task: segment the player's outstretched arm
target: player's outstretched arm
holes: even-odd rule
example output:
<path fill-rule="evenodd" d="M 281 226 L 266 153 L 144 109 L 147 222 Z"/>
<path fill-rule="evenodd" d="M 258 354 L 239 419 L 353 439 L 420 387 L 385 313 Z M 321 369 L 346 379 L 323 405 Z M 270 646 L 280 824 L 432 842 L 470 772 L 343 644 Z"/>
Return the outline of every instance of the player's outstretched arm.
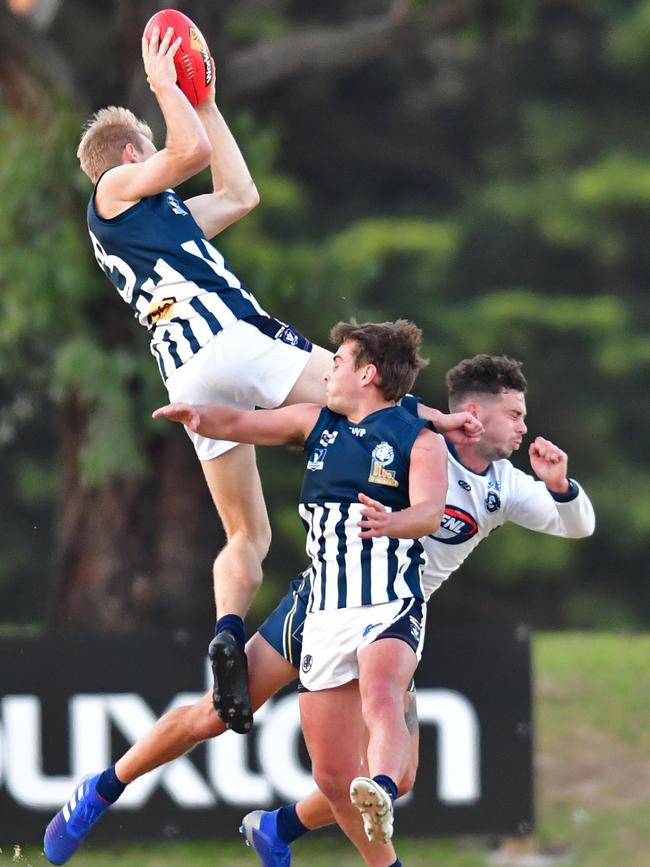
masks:
<path fill-rule="evenodd" d="M 446 413 L 421 404 L 417 407 L 421 418 L 430 418 L 437 432 L 455 445 L 470 445 L 479 442 L 483 433 L 483 425 L 472 413 L 465 411 L 450 413 Z"/>
<path fill-rule="evenodd" d="M 212 193 L 192 197 L 186 201 L 187 207 L 207 238 L 211 238 L 255 208 L 260 200 L 258 191 L 235 139 L 219 110 L 215 101 L 215 76 L 213 75 L 210 96 L 194 109 L 208 137 L 211 147 L 211 169 L 213 189 Z"/>
<path fill-rule="evenodd" d="M 153 419 L 165 418 L 183 424 L 193 431 L 206 437 L 258 445 L 303 445 L 317 420 L 321 409 L 317 404 L 296 404 L 292 406 L 269 410 L 242 411 L 221 405 L 193 405 L 182 403 L 174 403 L 156 409 L 152 414 Z"/>
<path fill-rule="evenodd" d="M 477 443 L 483 433 L 483 425 L 472 413 L 464 411 L 451 413 L 447 413 L 427 405 L 418 398 L 412 395 L 407 395 L 402 400 L 402 406 L 408 411 L 417 416 L 431 422 L 437 432 L 442 434 L 445 438 L 456 446 L 469 445 Z"/>

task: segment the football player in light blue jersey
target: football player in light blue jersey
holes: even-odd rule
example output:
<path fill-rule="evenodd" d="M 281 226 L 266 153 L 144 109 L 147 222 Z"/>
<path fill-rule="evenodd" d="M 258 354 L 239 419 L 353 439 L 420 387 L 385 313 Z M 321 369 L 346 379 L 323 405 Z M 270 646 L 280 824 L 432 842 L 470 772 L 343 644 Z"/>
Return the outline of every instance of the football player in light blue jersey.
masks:
<path fill-rule="evenodd" d="M 174 57 L 180 43 L 170 27 L 164 35 L 155 27 L 149 41 L 142 37 L 143 66 L 166 123 L 165 147 L 156 149 L 149 127 L 125 108 L 112 106 L 96 113 L 85 128 L 78 150 L 81 167 L 95 185 L 88 207 L 88 227 L 97 262 L 150 336 L 151 348 L 172 401 L 224 404 L 239 408 L 272 407 L 306 401 L 325 402 L 323 375 L 331 362 L 331 352 L 313 345 L 291 327 L 269 316 L 235 275 L 209 240 L 258 205 L 259 195 L 240 151 L 214 100 L 214 80 L 209 98 L 194 109 L 177 84 Z M 207 438 L 188 430 L 226 534 L 226 544 L 215 560 L 213 571 L 217 621 L 209 651 L 215 678 L 214 705 L 231 729 L 245 734 L 253 724 L 247 685 L 243 618 L 262 579 L 262 562 L 270 545 L 271 531 L 252 446 Z M 182 201 L 172 189 L 209 165 L 212 173 L 213 191 Z"/>
<path fill-rule="evenodd" d="M 409 764 L 411 732 L 404 717 L 404 698 L 421 654 L 425 621 L 421 573 L 424 561 L 421 537 L 435 532 L 441 523 L 447 487 L 447 457 L 443 439 L 426 428 L 426 423 L 396 404 L 408 392 L 424 362 L 418 355 L 422 332 L 412 324 L 400 319 L 394 323 L 338 324 L 332 331 L 332 343 L 338 346 L 326 383 L 327 407 L 305 404 L 273 410 L 248 412 L 217 406 L 193 406 L 178 402 L 156 410 L 152 417 L 176 420 L 205 435 L 264 445 L 304 445 L 307 464 L 300 500 L 300 512 L 308 531 L 307 550 L 311 558 L 311 594 L 302 638 L 300 711 L 302 727 L 316 783 L 327 798 L 340 827 L 370 862 L 398 867 L 399 862 L 392 847 L 393 804 Z M 367 754 L 367 776 L 359 776 L 359 756 Z"/>

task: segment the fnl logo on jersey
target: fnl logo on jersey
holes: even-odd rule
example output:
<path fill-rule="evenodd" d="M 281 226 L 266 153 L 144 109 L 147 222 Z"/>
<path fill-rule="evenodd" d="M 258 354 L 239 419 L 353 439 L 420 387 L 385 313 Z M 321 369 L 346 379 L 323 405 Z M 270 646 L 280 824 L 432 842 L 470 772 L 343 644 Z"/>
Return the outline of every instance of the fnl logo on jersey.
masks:
<path fill-rule="evenodd" d="M 463 509 L 450 505 L 446 505 L 443 517 L 439 528 L 436 533 L 430 536 L 437 541 L 447 544 L 459 544 L 472 538 L 478 531 L 478 526 L 477 521 L 473 516 Z"/>
<path fill-rule="evenodd" d="M 277 797 L 286 801 L 296 801 L 313 791 L 313 779 L 299 761 L 298 740 L 301 734 L 297 694 L 291 694 L 261 708 L 255 715 L 255 737 L 242 738 L 230 732 L 206 743 L 206 764 L 200 769 L 185 756 L 148 774 L 131 784 L 117 803 L 116 809 L 135 810 L 145 805 L 159 786 L 178 807 L 189 810 L 210 807 L 220 802 L 236 806 L 269 807 Z M 82 776 L 111 765 L 111 734 L 113 728 L 132 744 L 152 726 L 157 717 L 137 693 L 76 694 L 69 699 L 69 743 L 60 744 L 60 751 L 71 756 L 70 777 L 44 774 L 41 744 L 47 720 L 43 717 L 41 700 L 35 695 L 6 695 L 0 702 L 0 784 L 19 806 L 34 810 L 54 810 L 64 803 Z M 439 800 L 449 805 L 470 805 L 481 798 L 480 729 L 477 715 L 471 702 L 458 692 L 446 689 L 422 689 L 417 692 L 418 712 L 423 738 L 432 736 L 426 726 L 435 725 L 437 741 L 437 777 L 434 782 Z M 202 695 L 185 692 L 174 697 L 166 710 L 197 701 Z"/>

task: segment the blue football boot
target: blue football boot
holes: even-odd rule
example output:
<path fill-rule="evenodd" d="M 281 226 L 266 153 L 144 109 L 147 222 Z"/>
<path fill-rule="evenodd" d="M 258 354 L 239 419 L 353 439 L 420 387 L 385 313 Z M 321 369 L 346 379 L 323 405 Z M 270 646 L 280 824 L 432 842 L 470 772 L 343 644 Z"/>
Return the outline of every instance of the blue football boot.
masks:
<path fill-rule="evenodd" d="M 254 849 L 258 853 L 262 867 L 290 867 L 291 861 L 291 849 L 277 834 L 277 818 L 278 810 L 271 812 L 257 810 L 247 814 L 243 819 L 240 831 L 244 837 L 246 844 Z"/>
<path fill-rule="evenodd" d="M 96 786 L 101 774 L 83 779 L 70 798 L 47 826 L 44 838 L 44 851 L 47 858 L 52 864 L 59 865 L 66 863 L 81 845 L 90 830 L 111 804 L 96 792 Z"/>

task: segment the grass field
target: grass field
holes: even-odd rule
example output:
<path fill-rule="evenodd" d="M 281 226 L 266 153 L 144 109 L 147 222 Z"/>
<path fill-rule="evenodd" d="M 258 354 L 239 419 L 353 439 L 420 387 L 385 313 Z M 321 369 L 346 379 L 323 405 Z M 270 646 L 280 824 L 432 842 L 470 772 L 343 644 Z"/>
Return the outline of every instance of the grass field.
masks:
<path fill-rule="evenodd" d="M 534 837 L 524 842 L 504 841 L 498 851 L 485 840 L 409 840 L 396 837 L 398 851 L 405 867 L 485 867 L 491 863 L 512 867 L 544 867 L 556 864 L 571 867 L 650 867 L 650 635 L 542 634 L 534 638 L 536 713 L 536 755 L 538 826 Z M 71 862 L 76 867 L 240 867 L 258 867 L 257 857 L 240 843 L 155 843 L 100 849 L 90 842 Z M 345 841 L 313 835 L 296 842 L 292 861 L 295 867 L 351 867 L 362 862 Z M 27 847 L 22 852 L 6 851 L 0 853 L 0 866 L 38 867 L 47 863 L 39 849 Z"/>

